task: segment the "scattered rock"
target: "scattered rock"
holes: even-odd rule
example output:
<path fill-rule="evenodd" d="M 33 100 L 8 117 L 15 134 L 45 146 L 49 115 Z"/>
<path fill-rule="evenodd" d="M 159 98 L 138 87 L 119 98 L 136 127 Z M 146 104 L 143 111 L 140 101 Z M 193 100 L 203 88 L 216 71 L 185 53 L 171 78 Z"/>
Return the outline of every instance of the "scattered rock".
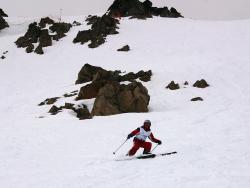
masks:
<path fill-rule="evenodd" d="M 55 21 L 48 17 L 44 18 L 42 18 L 38 24 L 35 22 L 30 24 L 28 29 L 24 36 L 19 37 L 15 43 L 16 43 L 17 47 L 22 48 L 26 48 L 26 52 L 29 53 L 33 52 L 34 46 L 33 48 L 34 44 L 35 43 L 39 42 L 39 44 L 37 48 L 36 48 L 34 52 L 38 54 L 43 54 L 43 52 L 42 48 L 45 47 L 52 46 L 52 40 L 56 40 L 57 41 L 62 38 L 66 36 L 66 33 L 71 29 L 72 25 L 68 23 L 56 23 Z M 49 29 L 43 29 L 49 25 Z"/>
<path fill-rule="evenodd" d="M 118 34 L 118 31 L 115 30 L 118 29 L 117 23 L 118 25 L 119 23 L 119 21 L 107 15 L 103 15 L 102 17 L 98 17 L 96 16 L 87 18 L 88 23 L 92 25 L 90 30 L 79 31 L 76 37 L 73 41 L 73 43 L 78 43 L 85 44 L 85 43 L 90 41 L 89 48 L 95 48 L 99 46 L 104 43 L 107 36 L 110 35 L 114 34 Z"/>
<path fill-rule="evenodd" d="M 26 52 L 29 53 L 33 52 L 34 48 L 34 45 L 32 43 L 30 44 L 29 45 L 26 49 Z"/>
<path fill-rule="evenodd" d="M 184 85 L 189 85 L 188 81 L 186 81 L 185 80 Z"/>
<path fill-rule="evenodd" d="M 39 45 L 35 50 L 34 52 L 40 55 L 44 54 L 44 52 L 41 45 Z"/>
<path fill-rule="evenodd" d="M 3 54 L 1 57 L 1 59 L 5 59 L 6 58 Z"/>
<path fill-rule="evenodd" d="M 78 26 L 82 25 L 82 24 L 76 21 L 75 21 L 71 24 L 74 26 Z"/>
<path fill-rule="evenodd" d="M 87 119 L 91 119 L 92 117 L 86 105 L 82 105 L 82 107 L 74 110 L 74 111 L 77 115 L 77 119 L 78 118 L 81 120 Z"/>
<path fill-rule="evenodd" d="M 62 95 L 67 98 L 70 97 L 77 95 L 77 93 L 73 93 L 69 94 L 65 93 L 67 94 Z"/>
<path fill-rule="evenodd" d="M 129 45 L 126 45 L 121 48 L 116 51 L 127 51 L 125 52 L 130 51 L 130 49 Z"/>
<path fill-rule="evenodd" d="M 170 89 L 171 90 L 175 90 L 180 89 L 180 88 L 179 84 L 174 82 L 175 81 L 171 81 L 166 88 Z"/>
<path fill-rule="evenodd" d="M 55 115 L 60 112 L 61 112 L 61 108 L 56 107 L 58 106 L 53 105 L 49 111 L 50 114 L 51 112 L 51 115 Z"/>
<path fill-rule="evenodd" d="M 200 97 L 194 97 L 196 98 L 192 98 L 191 101 L 202 101 L 204 100 Z"/>
<path fill-rule="evenodd" d="M 203 79 L 199 80 L 197 80 L 193 85 L 193 87 L 201 88 L 205 88 L 209 86 L 209 84 Z"/>
<path fill-rule="evenodd" d="M 135 18 L 142 19 L 151 18 L 152 16 L 171 17 L 177 18 L 178 17 L 184 17 L 174 8 L 168 9 L 168 7 L 159 8 L 155 7 L 152 7 L 152 2 L 148 0 L 142 2 L 138 0 L 115 0 L 111 6 L 109 8 L 107 12 L 108 14 L 109 15 L 115 18 L 126 17 L 131 16 L 131 18 Z"/>
<path fill-rule="evenodd" d="M 64 103 L 66 104 L 62 107 L 60 108 L 69 109 L 75 110 L 74 105 L 75 104 L 69 103 Z"/>
<path fill-rule="evenodd" d="M 54 97 L 52 98 L 48 98 L 44 100 L 44 101 L 39 104 L 39 106 L 46 105 L 44 104 L 50 105 L 55 103 L 59 98 L 60 97 Z"/>

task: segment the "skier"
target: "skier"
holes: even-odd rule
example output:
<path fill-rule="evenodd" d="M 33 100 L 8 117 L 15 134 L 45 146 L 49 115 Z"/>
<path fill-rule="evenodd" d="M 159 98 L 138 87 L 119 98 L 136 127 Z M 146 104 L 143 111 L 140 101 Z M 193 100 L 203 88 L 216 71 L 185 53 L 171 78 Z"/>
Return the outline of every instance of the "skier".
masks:
<path fill-rule="evenodd" d="M 144 148 L 143 154 L 150 154 L 151 149 L 152 145 L 152 143 L 150 142 L 146 142 L 146 140 L 149 136 L 149 139 L 153 142 L 158 143 L 159 145 L 162 143 L 161 140 L 156 139 L 153 135 L 150 128 L 151 126 L 151 121 L 149 120 L 145 120 L 143 126 L 140 127 L 130 133 L 127 137 L 127 139 L 129 139 L 134 136 L 135 136 L 133 142 L 133 146 L 129 151 L 127 155 L 132 156 L 136 153 L 139 148 Z"/>

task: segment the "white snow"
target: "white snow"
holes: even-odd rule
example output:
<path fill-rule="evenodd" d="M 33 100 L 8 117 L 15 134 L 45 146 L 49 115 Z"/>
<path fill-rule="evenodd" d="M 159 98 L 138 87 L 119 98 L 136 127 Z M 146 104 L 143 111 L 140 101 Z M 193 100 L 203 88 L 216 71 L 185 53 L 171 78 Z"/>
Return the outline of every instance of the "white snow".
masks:
<path fill-rule="evenodd" d="M 11 27 L 0 32 L 0 56 L 7 50 L 6 59 L 0 61 L 0 187 L 7 188 L 99 188 L 114 188 L 119 187 L 142 188 L 162 187 L 181 188 L 225 188 L 250 188 L 250 94 L 250 20 L 238 21 L 196 21 L 188 19 L 157 18 L 142 20 L 122 19 L 119 30 L 120 34 L 107 37 L 107 42 L 98 48 L 90 50 L 87 45 L 73 44 L 72 42 L 78 31 L 90 27 L 85 25 L 77 27 L 73 27 L 68 36 L 57 42 L 53 42 L 53 46 L 44 49 L 45 55 L 27 54 L 24 49 L 18 49 L 13 42 L 24 33 L 30 21 L 24 19 L 7 18 Z M 47 112 L 51 106 L 38 106 L 44 99 L 52 97 L 59 97 L 66 93 L 79 89 L 82 85 L 74 85 L 78 72 L 85 63 L 111 70 L 135 71 L 152 69 L 153 74 L 152 81 L 144 84 L 148 88 L 151 98 L 149 107 L 150 113 L 133 113 L 102 117 L 95 117 L 90 120 L 79 121 L 71 111 L 64 111 L 55 116 L 51 116 Z M 114 159 L 125 154 L 133 144 L 131 139 L 114 156 L 112 152 L 125 140 L 128 133 L 141 125 L 145 119 L 150 119 L 152 123 L 152 129 L 155 136 L 162 140 L 163 144 L 156 149 L 156 153 L 175 151 L 179 154 L 147 160 L 115 161 Z M 192 83 L 203 78 L 209 83 L 210 87 L 202 89 L 192 87 Z M 171 91 L 164 88 L 173 80 L 181 85 L 181 90 Z M 130 45 L 131 51 L 127 53 L 115 51 L 126 44 Z M 82 21 L 85 17 L 70 17 L 62 19 L 66 21 Z M 62 104 L 73 101 L 74 97 L 69 98 L 62 98 L 55 104 Z M 190 102 L 192 97 L 201 97 L 205 100 L 201 102 Z M 94 100 L 79 101 L 91 108 Z M 189 81 L 189 85 L 184 88 L 184 81 Z"/>

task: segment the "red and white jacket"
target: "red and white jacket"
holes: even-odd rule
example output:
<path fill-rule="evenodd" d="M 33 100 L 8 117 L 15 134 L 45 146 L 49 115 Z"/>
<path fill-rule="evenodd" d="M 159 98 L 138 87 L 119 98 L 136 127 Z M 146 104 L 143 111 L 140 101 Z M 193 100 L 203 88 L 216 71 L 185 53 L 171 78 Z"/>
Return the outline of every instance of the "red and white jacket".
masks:
<path fill-rule="evenodd" d="M 131 136 L 135 136 L 135 139 L 142 141 L 146 141 L 146 140 L 148 137 L 151 141 L 156 143 L 160 141 L 159 140 L 155 138 L 152 132 L 151 133 L 151 129 L 147 130 L 145 130 L 143 126 L 140 127 L 130 133 Z"/>

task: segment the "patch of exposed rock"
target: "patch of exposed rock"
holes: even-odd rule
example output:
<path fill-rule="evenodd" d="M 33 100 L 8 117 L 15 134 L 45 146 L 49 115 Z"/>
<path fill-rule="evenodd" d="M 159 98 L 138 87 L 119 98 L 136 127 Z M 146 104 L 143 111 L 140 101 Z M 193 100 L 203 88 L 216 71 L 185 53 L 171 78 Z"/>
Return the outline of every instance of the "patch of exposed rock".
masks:
<path fill-rule="evenodd" d="M 121 48 L 116 51 L 121 51 L 125 52 L 130 51 L 130 49 L 129 45 L 126 45 Z"/>
<path fill-rule="evenodd" d="M 207 80 L 202 79 L 201 80 L 197 80 L 193 85 L 193 87 L 201 88 L 205 88 L 210 86 L 209 85 L 206 81 Z"/>
<path fill-rule="evenodd" d="M 199 97 L 194 97 L 196 98 L 192 98 L 191 101 L 203 101 L 203 98 Z"/>
<path fill-rule="evenodd" d="M 155 7 L 152 6 L 152 2 L 148 0 L 142 2 L 138 0 L 115 0 L 108 10 L 107 13 L 109 15 L 116 18 L 124 17 L 128 17 L 142 19 L 150 18 L 153 16 L 169 17 L 174 18 L 183 17 L 176 9 L 172 7 L 173 8 L 168 9 L 168 7 L 159 8 Z"/>
<path fill-rule="evenodd" d="M 5 28 L 9 27 L 9 26 L 5 19 L 4 18 L 4 17 L 8 17 L 8 16 L 0 7 L 0 30 L 4 29 Z"/>
<path fill-rule="evenodd" d="M 66 33 L 71 29 L 72 25 L 68 23 L 56 23 L 55 21 L 48 17 L 44 18 L 42 18 L 39 23 L 35 22 L 30 24 L 27 31 L 24 36 L 19 37 L 15 43 L 16 43 L 17 47 L 22 48 L 26 48 L 26 52 L 29 53 L 33 52 L 33 51 L 38 54 L 42 54 L 44 53 L 43 48 L 45 47 L 52 46 L 52 41 L 55 40 L 57 41 L 62 38 L 66 36 Z"/>
<path fill-rule="evenodd" d="M 180 89 L 180 88 L 179 84 L 174 82 L 175 81 L 171 81 L 166 88 L 171 90 L 175 90 Z"/>
<path fill-rule="evenodd" d="M 86 21 L 87 21 L 90 26 L 91 24 L 91 29 L 82 31 L 79 31 L 76 37 L 73 41 L 73 43 L 79 43 L 84 44 L 88 42 L 91 44 L 87 45 L 91 48 L 95 48 L 99 46 L 104 43 L 105 43 L 106 37 L 109 35 L 118 34 L 118 30 L 117 32 L 119 21 L 118 20 L 108 15 L 103 15 L 102 17 L 92 16 L 88 17 Z"/>

